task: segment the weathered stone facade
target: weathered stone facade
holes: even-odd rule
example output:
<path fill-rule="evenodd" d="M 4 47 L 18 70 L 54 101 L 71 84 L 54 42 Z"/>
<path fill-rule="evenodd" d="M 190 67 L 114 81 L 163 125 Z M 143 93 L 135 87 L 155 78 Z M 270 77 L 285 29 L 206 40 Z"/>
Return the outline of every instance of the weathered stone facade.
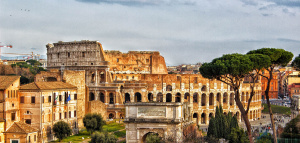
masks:
<path fill-rule="evenodd" d="M 124 121 L 126 125 L 126 143 L 141 143 L 145 142 L 145 139 L 149 133 L 157 133 L 160 137 L 165 138 L 170 137 L 174 138 L 177 137 L 177 142 L 182 142 L 183 129 L 184 125 L 189 123 L 187 118 L 185 118 L 185 112 L 186 110 L 182 103 L 126 103 L 126 117 Z"/>
<path fill-rule="evenodd" d="M 85 82 L 88 90 L 85 99 L 87 103 L 95 101 L 102 101 L 106 106 L 106 118 L 124 118 L 124 103 L 129 102 L 178 102 L 183 103 L 187 101 L 191 116 L 197 125 L 208 124 L 209 118 L 213 116 L 217 105 L 223 105 L 224 113 L 232 112 L 238 115 L 238 119 L 241 120 L 241 115 L 239 110 L 234 101 L 234 94 L 230 87 L 218 81 L 204 78 L 198 74 L 167 74 L 167 71 L 164 59 L 158 52 L 135 52 L 131 51 L 127 53 L 122 53 L 118 51 L 103 51 L 101 44 L 96 41 L 77 41 L 73 42 L 60 42 L 47 45 L 48 69 L 85 70 Z M 250 120 L 255 120 L 261 117 L 261 84 L 257 83 L 255 89 L 255 95 L 251 103 L 248 115 Z M 250 88 L 249 83 L 244 83 L 240 89 L 240 98 L 245 107 L 250 96 Z M 89 107 L 85 106 L 86 112 L 90 111 Z M 89 54 L 89 56 L 84 55 L 83 52 Z"/>

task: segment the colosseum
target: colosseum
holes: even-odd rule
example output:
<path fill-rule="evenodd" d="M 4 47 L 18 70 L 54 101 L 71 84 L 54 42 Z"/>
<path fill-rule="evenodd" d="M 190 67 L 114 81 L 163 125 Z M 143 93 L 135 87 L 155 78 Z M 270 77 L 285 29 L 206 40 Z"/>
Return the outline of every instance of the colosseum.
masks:
<path fill-rule="evenodd" d="M 124 118 L 124 104 L 131 102 L 175 102 L 188 103 L 188 107 L 193 121 L 199 125 L 207 125 L 210 117 L 214 116 L 216 106 L 222 105 L 224 110 L 224 114 L 231 112 L 237 115 L 239 121 L 241 121 L 241 114 L 234 100 L 234 93 L 230 86 L 216 80 L 212 80 L 204 78 L 199 74 L 168 74 L 164 58 L 158 51 L 130 51 L 126 54 L 119 51 L 111 51 L 103 50 L 102 44 L 97 41 L 91 41 L 85 40 L 81 41 L 65 42 L 60 41 L 56 43 L 46 45 L 47 49 L 47 68 L 51 70 L 60 70 L 85 71 L 85 81 L 88 91 L 87 95 L 77 98 L 82 98 L 82 102 L 87 102 L 79 106 L 84 106 L 85 111 L 78 112 L 78 116 L 83 116 L 90 109 L 93 102 L 101 102 L 106 108 L 106 118 Z M 250 111 L 248 115 L 250 120 L 255 120 L 261 118 L 261 86 L 259 82 L 255 88 L 255 94 L 250 106 Z M 240 98 L 245 107 L 250 96 L 250 83 L 245 81 L 240 88 Z"/>

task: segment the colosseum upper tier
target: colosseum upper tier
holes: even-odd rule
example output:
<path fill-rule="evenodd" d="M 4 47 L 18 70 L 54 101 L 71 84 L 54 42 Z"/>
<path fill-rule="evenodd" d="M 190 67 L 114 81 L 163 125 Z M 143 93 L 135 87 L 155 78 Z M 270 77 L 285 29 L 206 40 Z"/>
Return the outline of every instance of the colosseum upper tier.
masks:
<path fill-rule="evenodd" d="M 93 111 L 88 108 L 96 108 L 92 110 L 97 110 L 97 105 L 94 107 L 89 103 L 101 101 L 106 107 L 106 118 L 124 118 L 124 104 L 130 102 L 187 102 L 190 110 L 192 120 L 199 125 L 208 124 L 209 118 L 213 116 L 217 105 L 222 105 L 225 114 L 231 112 L 237 115 L 238 119 L 241 120 L 241 114 L 234 100 L 234 93 L 229 86 L 219 81 L 204 78 L 199 74 L 168 74 L 164 58 L 158 51 L 130 51 L 126 54 L 119 51 L 111 51 L 103 50 L 102 44 L 97 41 L 93 41 L 83 40 L 85 41 L 61 42 L 51 44 L 47 44 L 47 68 L 50 69 L 64 70 L 85 71 L 85 83 L 88 88 L 88 94 L 78 98 L 88 104 L 80 104 L 84 110 L 78 113 L 78 116 L 84 115 L 88 111 Z M 248 115 L 250 120 L 255 120 L 261 117 L 261 85 L 258 81 L 255 88 L 255 94 L 250 106 L 250 110 Z M 240 98 L 246 109 L 250 95 L 250 87 L 249 82 L 244 82 L 240 89 Z"/>

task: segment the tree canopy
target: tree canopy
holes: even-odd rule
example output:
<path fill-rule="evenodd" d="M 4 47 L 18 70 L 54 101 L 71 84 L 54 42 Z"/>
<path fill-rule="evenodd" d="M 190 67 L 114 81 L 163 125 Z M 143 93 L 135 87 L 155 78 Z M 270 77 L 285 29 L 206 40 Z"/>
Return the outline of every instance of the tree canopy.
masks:
<path fill-rule="evenodd" d="M 95 131 L 102 131 L 102 126 L 106 124 L 105 123 L 101 115 L 99 114 L 97 114 L 93 113 L 95 114 L 88 113 L 90 114 L 86 114 L 83 119 L 84 127 L 85 125 L 86 129 L 92 133 Z"/>
<path fill-rule="evenodd" d="M 262 54 L 268 56 L 270 58 L 272 66 L 285 66 L 291 61 L 293 57 L 293 53 L 283 50 L 285 49 L 269 48 L 260 48 L 262 49 L 253 50 L 248 52 L 247 55 L 250 54 Z"/>
<path fill-rule="evenodd" d="M 57 137 L 59 140 L 60 141 L 64 138 L 70 136 L 72 133 L 72 131 L 68 123 L 67 123 L 63 121 L 59 121 L 53 125 L 53 130 L 55 137 Z"/>
<path fill-rule="evenodd" d="M 292 66 L 298 70 L 300 70 L 300 54 L 293 60 L 292 65 Z"/>
<path fill-rule="evenodd" d="M 234 86 L 233 82 L 240 81 L 248 74 L 252 71 L 253 71 L 253 66 L 254 66 L 249 57 L 244 55 L 235 53 L 236 54 L 231 54 L 223 55 L 222 57 L 214 59 L 209 63 L 205 63 L 201 66 L 199 70 L 203 77 L 211 79 L 217 79 L 228 84 L 232 86 Z M 240 84 L 236 85 L 239 86 L 239 85 Z"/>
<path fill-rule="evenodd" d="M 116 143 L 118 139 L 117 138 L 116 136 L 112 134 L 108 134 L 107 132 L 103 133 L 99 133 L 97 132 L 93 134 L 92 133 L 91 140 L 90 142 L 93 143 Z"/>

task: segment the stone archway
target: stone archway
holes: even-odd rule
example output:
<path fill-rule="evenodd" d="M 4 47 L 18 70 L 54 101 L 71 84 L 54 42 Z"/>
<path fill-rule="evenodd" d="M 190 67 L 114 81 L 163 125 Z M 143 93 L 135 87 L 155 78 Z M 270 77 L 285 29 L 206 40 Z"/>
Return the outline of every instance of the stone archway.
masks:
<path fill-rule="evenodd" d="M 89 95 L 89 101 L 91 101 L 95 100 L 95 96 L 93 92 L 90 92 Z"/>
<path fill-rule="evenodd" d="M 190 100 L 190 95 L 187 91 L 184 95 L 184 102 L 188 102 L 189 104 Z"/>
<path fill-rule="evenodd" d="M 201 97 L 201 106 L 206 106 L 206 94 L 203 93 Z"/>
<path fill-rule="evenodd" d="M 141 102 L 142 100 L 142 95 L 138 92 L 136 92 L 135 95 L 135 102 Z"/>
<path fill-rule="evenodd" d="M 160 133 L 153 132 L 149 132 L 145 134 L 144 134 L 142 138 L 141 139 L 141 143 L 146 143 L 146 138 L 151 135 L 154 135 L 159 137 L 162 138 L 159 134 Z"/>
<path fill-rule="evenodd" d="M 160 91 L 157 95 L 157 99 L 156 97 L 157 102 L 163 102 L 163 95 Z"/>
<path fill-rule="evenodd" d="M 196 124 L 197 126 L 199 122 L 198 116 L 198 113 L 194 113 L 193 116 L 193 120 Z"/>
<path fill-rule="evenodd" d="M 193 103 L 198 103 L 198 93 L 196 91 L 193 95 Z"/>
<path fill-rule="evenodd" d="M 148 100 L 149 102 L 153 101 L 153 94 L 152 93 L 148 93 Z"/>
<path fill-rule="evenodd" d="M 214 95 L 215 94 L 211 93 L 209 95 L 209 106 L 215 105 L 214 104 Z"/>
<path fill-rule="evenodd" d="M 172 94 L 171 93 L 167 93 L 166 96 L 166 102 L 172 102 Z"/>
<path fill-rule="evenodd" d="M 201 115 L 201 124 L 206 124 L 206 115 L 207 114 L 203 113 Z"/>
<path fill-rule="evenodd" d="M 129 103 L 130 101 L 130 94 L 129 93 L 125 93 L 125 103 Z"/>
<path fill-rule="evenodd" d="M 228 94 L 225 92 L 223 95 L 223 104 L 226 104 L 227 106 L 228 98 Z"/>
<path fill-rule="evenodd" d="M 175 102 L 181 102 L 181 94 L 180 93 L 176 93 L 175 100 Z"/>
<path fill-rule="evenodd" d="M 112 113 L 109 114 L 109 119 L 114 119 L 115 115 Z"/>
<path fill-rule="evenodd" d="M 105 98 L 104 93 L 100 92 L 99 96 L 101 97 L 99 98 L 101 102 L 105 103 Z"/>

